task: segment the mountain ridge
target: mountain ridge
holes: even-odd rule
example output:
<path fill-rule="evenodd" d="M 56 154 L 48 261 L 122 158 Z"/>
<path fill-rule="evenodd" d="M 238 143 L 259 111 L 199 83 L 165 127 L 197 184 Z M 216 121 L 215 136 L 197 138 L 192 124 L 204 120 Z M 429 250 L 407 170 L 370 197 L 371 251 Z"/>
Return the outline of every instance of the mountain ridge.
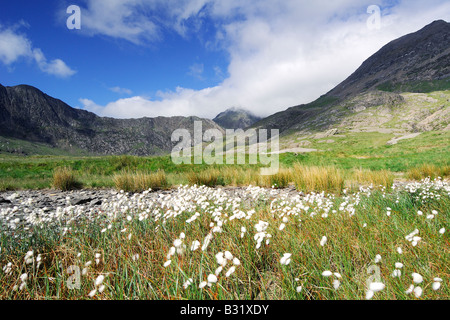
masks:
<path fill-rule="evenodd" d="M 0 85 L 0 136 L 36 142 L 44 143 L 56 148 L 69 149 L 76 147 L 87 151 L 93 154 L 109 155 L 118 154 L 129 154 L 143 156 L 165 154 L 171 151 L 175 143 L 171 141 L 172 132 L 177 129 L 185 128 L 193 135 L 194 121 L 202 121 L 204 130 L 215 128 L 223 132 L 222 128 L 210 120 L 196 117 L 167 117 L 128 119 L 119 119 L 100 117 L 88 111 L 73 108 L 60 100 L 49 96 L 37 88 L 27 85 L 22 85 L 7 87 Z"/>
<path fill-rule="evenodd" d="M 369 92 L 378 93 L 377 105 L 391 105 L 392 101 L 402 102 L 401 92 L 408 91 L 408 88 L 417 87 L 413 92 L 421 92 L 421 87 L 433 88 L 433 86 L 445 90 L 450 89 L 450 23 L 441 20 L 437 20 L 417 31 L 391 41 L 370 57 L 353 73 L 346 79 L 330 91 L 311 103 L 294 106 L 263 119 L 251 126 L 255 128 L 280 129 L 281 134 L 295 131 L 308 132 L 312 131 L 319 132 L 329 130 L 338 124 L 339 117 L 335 115 L 341 113 L 341 109 L 346 107 L 348 101 Z M 372 97 L 369 103 L 373 104 L 375 100 Z M 396 91 L 396 87 L 407 89 Z M 384 88 L 391 88 L 388 90 L 380 90 Z M 413 47 L 415 50 L 407 51 Z M 405 75 L 410 74 L 409 78 Z"/>

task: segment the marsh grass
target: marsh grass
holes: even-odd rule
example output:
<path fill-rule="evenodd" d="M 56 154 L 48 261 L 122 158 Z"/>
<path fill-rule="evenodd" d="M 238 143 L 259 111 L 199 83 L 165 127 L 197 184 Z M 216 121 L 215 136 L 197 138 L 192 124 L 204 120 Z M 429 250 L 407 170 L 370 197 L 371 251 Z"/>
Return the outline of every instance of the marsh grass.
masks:
<path fill-rule="evenodd" d="M 345 182 L 343 171 L 335 167 L 325 166 L 320 167 L 318 166 L 314 166 L 310 167 L 299 164 L 295 164 L 293 167 L 294 182 L 296 186 L 297 190 L 307 193 L 312 192 L 318 192 L 335 193 L 340 194 L 344 188 Z"/>
<path fill-rule="evenodd" d="M 218 186 L 225 186 L 225 180 L 220 170 L 215 168 L 211 168 L 197 172 L 192 171 L 186 175 L 190 185 L 202 185 L 211 187 Z"/>
<path fill-rule="evenodd" d="M 446 165 L 447 166 L 437 166 L 433 164 L 426 163 L 419 166 L 412 168 L 410 168 L 407 172 L 407 178 L 419 181 L 428 177 L 431 179 L 434 179 L 438 177 L 442 177 L 442 178 L 450 176 L 450 166 Z"/>
<path fill-rule="evenodd" d="M 169 185 L 167 177 L 163 170 L 159 170 L 156 172 L 144 172 L 140 171 L 132 172 L 129 170 L 123 170 L 123 171 L 113 176 L 113 181 L 116 189 L 120 191 L 121 190 L 128 192 L 140 192 L 145 191 L 150 189 L 155 190 L 168 189 Z"/>
<path fill-rule="evenodd" d="M 76 177 L 75 173 L 71 168 L 67 167 L 59 167 L 54 170 L 52 184 L 53 187 L 62 191 L 67 191 L 81 188 L 82 184 L 80 183 Z"/>
<path fill-rule="evenodd" d="M 375 188 L 379 188 L 379 187 L 387 189 L 391 188 L 394 182 L 394 174 L 387 170 L 380 170 L 374 171 L 366 169 L 354 169 L 349 175 L 350 177 L 348 178 L 351 184 L 355 183 L 359 186 L 362 185 L 367 187 L 371 185 Z"/>
<path fill-rule="evenodd" d="M 276 300 L 280 299 L 321 300 L 364 300 L 369 276 L 368 267 L 376 265 L 379 269 L 379 278 L 387 287 L 374 295 L 374 299 L 392 300 L 415 299 L 413 294 L 408 295 L 404 292 L 412 282 L 411 273 L 417 272 L 424 276 L 424 299 L 449 299 L 450 288 L 447 276 L 450 272 L 448 260 L 449 253 L 448 234 L 440 235 L 437 231 L 443 226 L 448 226 L 450 205 L 448 195 L 433 201 L 418 203 L 414 193 L 385 194 L 376 190 L 369 196 L 362 196 L 355 216 L 337 209 L 344 200 L 338 197 L 333 200 L 333 208 L 338 211 L 327 218 L 309 215 L 320 208 L 312 203 L 311 208 L 297 216 L 287 216 L 289 220 L 283 230 L 278 229 L 285 212 L 281 203 L 262 199 L 253 201 L 250 206 L 241 205 L 240 210 L 256 209 L 251 219 L 235 219 L 224 224 L 223 232 L 216 233 L 206 250 L 190 251 L 189 247 L 193 240 L 202 241 L 210 230 L 209 224 L 214 220 L 210 210 L 197 207 L 200 217 L 190 224 L 185 221 L 193 213 L 183 212 L 175 218 L 164 221 L 154 218 L 138 219 L 140 212 L 131 209 L 113 222 L 106 219 L 81 223 L 66 234 L 46 228 L 32 230 L 32 236 L 18 240 L 4 234 L 0 234 L 0 265 L 13 264 L 12 272 L 8 275 L 0 269 L 0 299 L 89 299 L 88 294 L 95 288 L 94 281 L 101 274 L 105 275 L 105 290 L 95 295 L 92 299 L 123 300 L 141 299 L 160 300 L 180 299 L 195 300 Z M 215 253 L 228 250 L 242 262 L 228 279 L 224 274 L 227 268 L 220 274 L 218 283 L 200 290 L 198 285 L 217 269 Z M 268 231 L 272 236 L 269 246 L 265 244 L 259 249 L 255 249 L 254 226 L 260 219 L 269 223 Z M 188 247 L 183 254 L 173 256 L 170 266 L 163 267 L 169 249 L 182 232 L 186 235 L 184 242 Z M 66 272 L 71 265 L 89 271 L 80 276 L 80 289 L 70 289 L 67 284 L 75 274 Z M 42 265 L 37 269 L 36 262 L 24 264 L 23 256 L 31 248 L 42 255 Z M 404 237 L 417 227 L 423 240 L 416 246 L 412 246 Z M 332 284 L 333 279 L 322 276 L 324 270 L 341 273 L 340 286 L 336 291 Z M 19 276 L 27 271 L 29 278 L 26 289 L 14 290 L 14 286 L 20 284 Z M 445 279 L 440 290 L 431 291 L 430 284 L 435 276 Z M 402 276 L 396 279 L 391 276 L 396 262 L 403 262 Z M 419 208 L 426 214 L 436 210 L 440 213 L 431 221 L 416 213 Z M 287 252 L 292 253 L 292 262 L 286 266 L 280 264 L 280 258 Z M 194 283 L 184 290 L 183 283 L 190 277 Z M 329 240 L 323 247 L 318 243 L 325 234 Z M 392 207 L 392 216 L 386 216 L 386 206 Z M 231 216 L 233 209 L 223 207 L 223 212 Z M 377 254 L 381 254 L 382 261 L 375 264 L 374 259 Z M 246 227 L 248 231 L 241 237 L 241 227 Z M 213 209 L 220 205 L 208 200 Z M 304 288 L 299 294 L 295 288 L 300 285 Z M 396 250 L 397 246 L 404 248 L 401 255 Z M 101 253 L 98 264 L 94 256 Z M 112 228 L 102 232 L 110 223 Z M 93 263 L 85 268 L 88 261 Z M 132 220 L 125 219 L 128 214 Z"/>

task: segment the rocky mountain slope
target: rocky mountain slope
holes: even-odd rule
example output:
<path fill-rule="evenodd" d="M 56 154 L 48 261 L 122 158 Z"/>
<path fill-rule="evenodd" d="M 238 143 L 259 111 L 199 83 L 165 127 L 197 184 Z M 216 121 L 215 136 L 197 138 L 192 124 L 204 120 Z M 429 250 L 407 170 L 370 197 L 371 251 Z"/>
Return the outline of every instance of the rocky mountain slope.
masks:
<path fill-rule="evenodd" d="M 450 23 L 440 20 L 432 23 L 418 31 L 390 42 L 367 60 L 349 77 L 335 88 L 312 103 L 296 106 L 268 117 L 253 125 L 256 128 L 279 129 L 283 136 L 288 134 L 306 135 L 314 133 L 324 135 L 331 130 L 387 131 L 397 129 L 403 133 L 436 130 L 449 130 L 450 86 Z M 438 96 L 428 96 L 433 92 L 439 92 Z"/>
<path fill-rule="evenodd" d="M 0 136 L 47 144 L 53 147 L 69 150 L 75 148 L 85 150 L 92 154 L 107 155 L 119 154 L 146 155 L 168 154 L 176 143 L 171 143 L 171 135 L 175 129 L 188 129 L 193 135 L 194 121 L 203 121 L 203 131 L 212 128 L 223 129 L 210 120 L 193 117 L 188 117 L 125 119 L 102 118 L 86 111 L 72 108 L 60 100 L 50 97 L 34 87 L 23 85 L 12 87 L 4 87 L 0 85 Z"/>
<path fill-rule="evenodd" d="M 244 129 L 261 120 L 261 118 L 254 115 L 248 111 L 243 109 L 237 108 L 231 108 L 219 114 L 213 121 L 218 124 L 222 127 L 226 129 Z"/>

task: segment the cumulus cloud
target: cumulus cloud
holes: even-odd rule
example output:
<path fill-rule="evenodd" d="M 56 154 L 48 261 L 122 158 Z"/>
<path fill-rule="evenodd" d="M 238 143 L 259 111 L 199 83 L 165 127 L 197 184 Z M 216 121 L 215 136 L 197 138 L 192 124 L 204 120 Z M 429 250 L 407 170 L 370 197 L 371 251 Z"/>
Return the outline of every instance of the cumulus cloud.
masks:
<path fill-rule="evenodd" d="M 266 116 L 295 105 L 311 102 L 344 80 L 370 56 L 388 42 L 408 33 L 413 32 L 438 19 L 450 20 L 450 2 L 443 0 L 431 0 L 426 2 L 417 0 L 378 1 L 382 14 L 380 29 L 372 30 L 367 27 L 367 8 L 373 4 L 373 0 L 296 1 L 260 0 L 256 2 L 236 0 L 182 0 L 174 1 L 118 0 L 112 2 L 125 7 L 128 16 L 138 15 L 136 20 L 119 17 L 119 25 L 123 24 L 126 31 L 132 20 L 141 32 L 131 37 L 125 31 L 121 37 L 136 43 L 143 40 L 144 21 L 156 21 L 144 16 L 143 12 L 150 12 L 160 5 L 166 9 L 165 21 L 160 21 L 159 25 L 169 26 L 184 36 L 190 29 L 201 33 L 201 25 L 205 18 L 212 20 L 216 27 L 216 37 L 205 44 L 206 48 L 224 49 L 229 55 L 228 76 L 217 86 L 200 90 L 178 88 L 168 92 L 160 92 L 155 100 L 139 96 L 115 101 L 103 106 L 85 104 L 85 109 L 96 110 L 101 115 L 125 118 L 153 116 L 195 115 L 212 118 L 227 108 L 233 106 L 245 108 L 260 116 Z M 149 33 L 151 37 L 161 37 L 155 22 Z M 199 64 L 191 67 L 190 74 L 203 73 Z M 148 8 L 140 13 L 136 8 Z"/>
<path fill-rule="evenodd" d="M 49 62 L 40 48 L 33 48 L 31 41 L 25 35 L 18 33 L 15 27 L 3 29 L 0 25 L 0 60 L 5 66 L 10 66 L 22 58 L 33 60 L 37 65 L 41 71 L 58 77 L 69 77 L 76 73 L 76 72 L 66 65 L 66 63 L 60 59 L 55 59 L 50 61 Z"/>

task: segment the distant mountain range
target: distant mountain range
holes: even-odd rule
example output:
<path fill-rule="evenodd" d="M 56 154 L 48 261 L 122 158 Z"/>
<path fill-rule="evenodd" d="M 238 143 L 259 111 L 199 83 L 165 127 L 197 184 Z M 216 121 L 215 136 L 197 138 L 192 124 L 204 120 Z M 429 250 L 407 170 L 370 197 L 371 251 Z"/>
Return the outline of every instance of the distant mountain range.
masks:
<path fill-rule="evenodd" d="M 415 102 L 415 97 L 403 96 L 403 92 L 430 92 L 450 89 L 450 23 L 439 20 L 414 33 L 402 37 L 389 43 L 368 59 L 349 77 L 335 88 L 312 103 L 296 106 L 263 119 L 259 118 L 244 110 L 233 108 L 221 113 L 213 120 L 188 117 L 125 119 L 104 118 L 83 110 L 72 108 L 60 100 L 50 97 L 34 87 L 23 85 L 12 87 L 0 86 L 0 136 L 35 143 L 39 143 L 64 150 L 79 149 L 91 154 L 105 155 L 120 154 L 145 155 L 168 154 L 176 143 L 171 141 L 172 131 L 183 127 L 193 132 L 194 121 L 202 121 L 204 130 L 215 128 L 220 130 L 252 127 L 256 128 L 279 129 L 283 135 L 291 133 L 305 134 L 325 132 L 337 128 L 355 129 L 361 127 L 361 122 L 367 127 L 376 127 L 385 123 L 383 119 L 397 117 L 404 117 L 399 126 L 404 130 L 411 132 L 435 130 L 449 130 L 449 98 L 439 97 L 433 110 L 420 111 L 420 103 Z M 374 107 L 378 108 L 376 112 L 362 112 Z"/>

